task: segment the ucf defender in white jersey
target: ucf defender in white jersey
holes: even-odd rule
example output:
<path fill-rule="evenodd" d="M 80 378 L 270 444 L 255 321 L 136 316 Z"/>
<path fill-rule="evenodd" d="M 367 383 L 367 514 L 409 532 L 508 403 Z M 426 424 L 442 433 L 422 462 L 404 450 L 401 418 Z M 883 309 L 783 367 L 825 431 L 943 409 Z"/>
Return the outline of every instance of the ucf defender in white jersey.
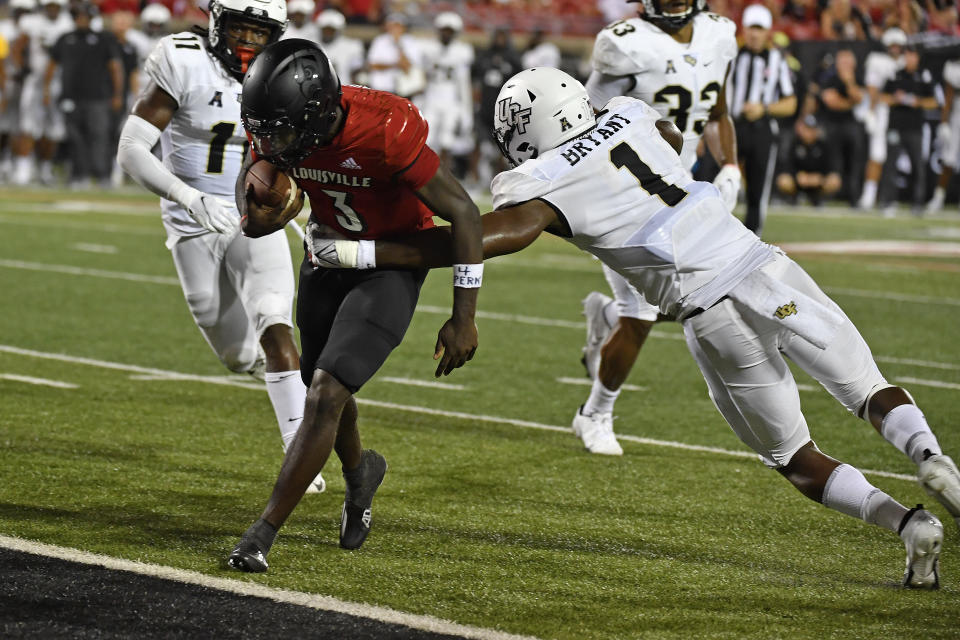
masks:
<path fill-rule="evenodd" d="M 422 52 L 427 78 L 427 85 L 423 101 L 423 114 L 429 125 L 427 144 L 439 154 L 447 166 L 456 158 L 458 166 L 454 167 L 454 173 L 461 178 L 465 175 L 468 162 L 467 156 L 474 148 L 474 136 L 473 101 L 471 81 L 471 67 L 475 58 L 473 46 L 457 38 L 463 29 L 463 21 L 455 12 L 443 12 L 435 18 L 434 25 L 437 31 L 437 39 L 422 41 Z"/>
<path fill-rule="evenodd" d="M 209 345 L 228 369 L 264 378 L 281 432 L 284 450 L 294 438 L 303 415 L 305 388 L 299 374 L 299 356 L 292 332 L 293 272 L 289 247 L 282 231 L 254 240 L 239 233 L 239 215 L 235 202 L 235 187 L 247 143 L 240 117 L 240 81 L 248 63 L 269 43 L 278 40 L 286 24 L 285 0 L 212 0 L 209 29 L 170 35 L 161 39 L 144 66 L 149 81 L 122 130 L 118 153 L 120 166 L 141 184 L 162 197 L 161 208 L 167 239 L 190 311 Z M 158 161 L 150 151 L 159 139 L 164 160 Z M 323 480 L 318 475 L 313 491 L 322 490 Z"/>
<path fill-rule="evenodd" d="M 593 53 L 593 71 L 586 85 L 593 106 L 598 110 L 614 96 L 623 95 L 643 100 L 665 119 L 672 121 L 683 134 L 682 165 L 689 171 L 695 166 L 700 139 L 709 129 L 708 144 L 721 169 L 715 180 L 729 210 L 734 210 L 741 181 L 734 126 L 726 108 L 726 80 L 730 64 L 737 54 L 736 27 L 731 20 L 703 11 L 703 0 L 644 0 L 643 16 L 614 22 L 597 35 Z M 657 306 L 648 302 L 622 277 L 605 264 L 603 272 L 614 294 L 614 300 L 599 292 L 591 292 L 583 301 L 587 325 L 587 339 L 583 351 L 583 362 L 594 383 L 587 401 L 575 414 L 572 427 L 589 452 L 619 456 L 623 452 L 613 433 L 612 418 L 614 403 L 657 316 Z"/>
<path fill-rule="evenodd" d="M 944 533 L 938 517 L 920 507 L 909 509 L 869 483 L 859 470 L 825 455 L 815 446 L 801 410 L 798 390 L 785 356 L 819 381 L 848 410 L 872 424 L 891 443 L 918 464 L 918 481 L 960 523 L 960 471 L 944 453 L 921 412 L 904 389 L 886 383 L 856 327 L 803 269 L 774 247 L 765 244 L 729 215 L 713 184 L 693 181 L 679 160 L 680 132 L 645 105 L 631 98 L 615 98 L 595 120 L 584 88 L 575 79 L 553 68 L 528 69 L 508 80 L 499 94 L 495 128 L 502 151 L 518 167 L 497 176 L 492 186 L 496 211 L 483 216 L 484 258 L 516 252 L 532 243 L 543 230 L 556 234 L 597 256 L 681 322 L 687 345 L 705 379 L 713 402 L 741 440 L 806 496 L 840 512 L 900 534 L 907 552 L 904 586 L 930 589 L 938 587 L 938 557 Z M 404 240 L 375 242 L 375 266 L 382 268 L 448 265 L 451 261 L 451 233 L 438 227 Z M 357 249 L 333 240 L 313 240 L 313 256 L 326 255 L 326 266 L 340 266 L 340 256 L 357 255 Z"/>

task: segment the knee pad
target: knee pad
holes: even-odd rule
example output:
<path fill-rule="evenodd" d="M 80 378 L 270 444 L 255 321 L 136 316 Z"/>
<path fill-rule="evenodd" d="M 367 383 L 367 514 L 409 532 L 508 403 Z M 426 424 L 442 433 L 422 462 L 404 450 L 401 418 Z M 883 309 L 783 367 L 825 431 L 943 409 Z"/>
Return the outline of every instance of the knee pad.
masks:
<path fill-rule="evenodd" d="M 250 372 L 256 368 L 258 355 L 258 350 L 247 345 L 241 344 L 232 344 L 221 349 L 217 354 L 219 358 L 226 368 L 235 373 L 246 373 Z"/>
<path fill-rule="evenodd" d="M 292 300 L 278 293 L 270 292 L 259 297 L 256 302 L 254 322 L 258 336 L 262 336 L 263 332 L 270 326 L 280 324 L 292 327 L 291 315 L 292 311 Z"/>
<path fill-rule="evenodd" d="M 870 423 L 869 412 L 869 405 L 871 400 L 876 393 L 889 388 L 899 388 L 906 394 L 912 404 L 917 405 L 911 394 L 904 388 L 884 382 L 885 383 L 876 385 L 871 389 L 863 403 L 860 413 L 858 417 Z"/>

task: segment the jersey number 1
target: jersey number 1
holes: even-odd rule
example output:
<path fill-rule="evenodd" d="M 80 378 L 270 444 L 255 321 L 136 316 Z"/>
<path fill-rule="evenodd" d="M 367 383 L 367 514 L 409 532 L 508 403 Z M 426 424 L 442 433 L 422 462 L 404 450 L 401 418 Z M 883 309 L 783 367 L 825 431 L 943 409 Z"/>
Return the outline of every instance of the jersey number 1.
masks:
<path fill-rule="evenodd" d="M 611 162 L 619 169 L 625 167 L 634 175 L 639 182 L 641 187 L 649 193 L 659 198 L 666 204 L 670 206 L 677 206 L 689 193 L 676 186 L 666 183 L 659 174 L 654 173 L 650 167 L 643 161 L 632 147 L 627 142 L 622 142 L 610 151 Z"/>

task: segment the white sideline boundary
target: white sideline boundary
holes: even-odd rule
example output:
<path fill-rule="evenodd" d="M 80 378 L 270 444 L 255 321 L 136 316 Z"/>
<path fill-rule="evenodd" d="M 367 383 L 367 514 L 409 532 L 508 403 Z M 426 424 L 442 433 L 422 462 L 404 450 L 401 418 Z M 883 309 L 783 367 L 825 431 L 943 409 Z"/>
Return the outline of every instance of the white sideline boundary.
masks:
<path fill-rule="evenodd" d="M 0 344 L 0 352 L 123 371 L 159 378 L 201 382 L 261 391 L 265 391 L 264 385 L 222 376 L 202 376 L 80 357 L 38 351 Z M 404 405 L 367 398 L 355 398 L 358 404 L 414 413 L 490 423 L 569 434 L 573 432 L 569 426 L 552 425 L 531 421 L 481 414 L 443 410 L 413 405 Z M 625 434 L 617 434 L 618 439 L 640 444 L 716 454 L 731 457 L 758 459 L 757 454 L 744 450 L 729 450 L 724 448 L 647 438 Z M 860 469 L 864 474 L 908 481 L 917 481 L 915 476 L 878 470 Z"/>
<path fill-rule="evenodd" d="M 90 565 L 219 590 L 243 596 L 257 597 L 319 610 L 335 612 L 374 620 L 385 623 L 396 624 L 434 633 L 448 634 L 476 640 L 538 640 L 532 636 L 522 636 L 487 628 L 475 627 L 425 615 L 407 613 L 384 607 L 346 601 L 332 597 L 270 587 L 251 582 L 214 577 L 198 572 L 160 565 L 144 563 L 91 553 L 80 550 L 0 535 L 0 546 L 16 551 Z"/>

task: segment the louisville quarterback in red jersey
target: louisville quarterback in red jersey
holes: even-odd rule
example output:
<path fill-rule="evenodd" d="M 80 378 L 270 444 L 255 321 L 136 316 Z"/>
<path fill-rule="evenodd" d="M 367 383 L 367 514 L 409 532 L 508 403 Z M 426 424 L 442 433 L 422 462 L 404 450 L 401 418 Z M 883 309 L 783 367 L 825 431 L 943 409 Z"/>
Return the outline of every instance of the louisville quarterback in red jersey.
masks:
<path fill-rule="evenodd" d="M 357 426 L 357 405 L 352 395 L 376 372 L 403 337 L 412 318 L 426 270 L 376 269 L 373 239 L 409 234 L 432 226 L 434 214 L 450 222 L 455 250 L 453 312 L 438 334 L 434 357 L 440 360 L 435 375 L 447 374 L 473 357 L 478 342 L 474 318 L 483 265 L 479 213 L 471 199 L 426 144 L 428 126 L 411 102 L 388 93 L 350 86 L 344 88 L 316 43 L 290 38 L 265 49 L 252 64 L 243 82 L 241 114 L 256 155 L 287 171 L 310 200 L 312 214 L 307 229 L 307 251 L 300 269 L 297 321 L 301 336 L 301 376 L 309 387 L 302 425 L 288 451 L 267 506 L 227 559 L 234 569 L 257 572 L 267 570 L 266 556 L 278 531 L 334 449 L 342 463 L 347 493 L 341 515 L 340 546 L 349 549 L 360 548 L 370 529 L 372 499 L 386 472 L 386 461 L 378 452 L 362 449 Z M 244 189 L 246 167 L 237 182 L 243 232 L 254 237 L 280 229 L 299 212 L 304 197 L 291 197 L 290 204 L 272 211 L 258 206 Z M 309 253 L 313 237 L 334 235 L 357 249 L 335 265 L 360 269 L 333 268 Z"/>
<path fill-rule="evenodd" d="M 343 128 L 328 145 L 313 152 L 289 171 L 310 199 L 313 220 L 353 239 L 371 239 L 411 232 L 432 227 L 434 212 L 415 194 L 433 178 L 439 167 L 439 158 L 426 144 L 428 126 L 418 111 L 409 101 L 389 93 L 360 87 L 345 86 L 341 102 L 346 114 Z"/>

